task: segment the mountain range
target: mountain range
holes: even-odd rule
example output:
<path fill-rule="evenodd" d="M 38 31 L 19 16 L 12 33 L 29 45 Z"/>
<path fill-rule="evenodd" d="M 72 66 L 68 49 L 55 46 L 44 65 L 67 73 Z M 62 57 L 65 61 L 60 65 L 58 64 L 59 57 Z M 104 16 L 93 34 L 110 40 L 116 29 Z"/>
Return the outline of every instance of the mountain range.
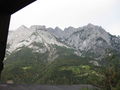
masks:
<path fill-rule="evenodd" d="M 87 56 L 92 57 L 98 59 L 102 58 L 105 54 L 107 49 L 110 49 L 115 50 L 119 52 L 120 50 L 120 38 L 116 36 L 112 35 L 104 30 L 101 26 L 97 26 L 92 24 L 88 24 L 88 25 L 81 27 L 77 28 L 71 27 L 66 28 L 63 30 L 62 30 L 58 27 L 54 28 L 56 29 L 50 28 L 46 28 L 45 26 L 35 25 L 34 25 L 29 28 L 28 28 L 25 26 L 24 25 L 19 27 L 16 31 L 13 31 L 9 33 L 7 50 L 8 54 L 9 55 L 14 52 L 18 52 L 19 51 L 25 47 L 33 50 L 31 51 L 33 52 L 40 53 L 44 54 L 43 53 L 49 52 L 49 60 L 51 56 L 52 57 L 57 57 L 58 55 L 55 46 L 63 47 L 67 49 L 72 49 L 74 54 L 75 54 L 82 57 Z"/>
<path fill-rule="evenodd" d="M 54 28 L 47 28 L 44 26 L 38 25 L 34 25 L 29 28 L 23 25 L 18 28 L 17 30 L 9 32 L 7 46 L 5 62 L 5 68 L 3 72 L 5 76 L 3 76 L 3 81 L 12 80 L 16 83 L 45 83 L 51 84 L 52 83 L 63 84 L 62 80 L 63 82 L 64 80 L 64 84 L 73 83 L 79 83 L 77 79 L 75 80 L 77 81 L 70 81 L 71 79 L 67 77 L 66 78 L 68 79 L 62 78 L 60 81 L 59 78 L 61 74 L 57 75 L 54 73 L 60 73 L 57 71 L 61 72 L 63 76 L 66 75 L 68 76 L 70 72 L 66 73 L 68 74 L 63 73 L 64 70 L 69 71 L 70 71 L 76 75 L 78 75 L 78 73 L 74 72 L 74 68 L 76 71 L 76 67 L 78 70 L 87 70 L 87 67 L 92 73 L 90 66 L 88 65 L 91 65 L 100 66 L 100 65 L 99 61 L 103 61 L 104 57 L 109 56 L 111 56 L 113 52 L 117 52 L 120 53 L 120 37 L 118 37 L 107 32 L 100 26 L 89 24 L 87 25 L 82 27 L 75 28 L 70 26 L 71 27 L 66 28 L 63 30 L 58 27 Z M 58 79 L 54 79 L 55 74 L 57 78 Z M 7 73 L 9 73 L 9 77 L 8 75 Z M 84 81 L 83 79 L 83 83 L 85 83 Z M 96 71 L 94 74 L 97 73 Z M 23 78 L 24 76 L 24 79 L 20 79 Z M 20 75 L 22 74 L 23 76 Z M 51 79 L 52 76 L 52 81 Z"/>

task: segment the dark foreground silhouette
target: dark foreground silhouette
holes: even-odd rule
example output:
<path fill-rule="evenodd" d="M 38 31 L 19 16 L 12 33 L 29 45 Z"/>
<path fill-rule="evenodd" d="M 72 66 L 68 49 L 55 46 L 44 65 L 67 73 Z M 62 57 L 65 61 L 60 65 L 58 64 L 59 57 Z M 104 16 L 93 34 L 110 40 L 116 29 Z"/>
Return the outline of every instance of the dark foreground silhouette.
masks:
<path fill-rule="evenodd" d="M 92 88 L 95 88 L 93 86 L 89 85 L 23 85 L 9 84 L 0 84 L 0 90 L 83 90 L 85 87 L 86 89 L 89 88 L 92 90 L 95 90 Z M 96 90 L 98 89 L 94 89 Z"/>

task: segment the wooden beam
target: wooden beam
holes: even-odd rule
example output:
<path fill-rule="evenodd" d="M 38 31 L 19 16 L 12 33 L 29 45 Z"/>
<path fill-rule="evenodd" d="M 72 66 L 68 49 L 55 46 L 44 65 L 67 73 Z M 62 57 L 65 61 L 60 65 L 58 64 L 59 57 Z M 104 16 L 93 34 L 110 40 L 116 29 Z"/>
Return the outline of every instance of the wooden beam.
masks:
<path fill-rule="evenodd" d="M 10 15 L 2 14 L 0 14 L 0 75 L 3 68 L 3 62 L 5 55 L 6 43 L 7 41 L 8 31 L 10 19 Z"/>
<path fill-rule="evenodd" d="M 13 14 L 14 13 L 28 5 L 33 2 L 37 0 L 1 0 L 0 3 L 0 12 L 5 13 Z"/>

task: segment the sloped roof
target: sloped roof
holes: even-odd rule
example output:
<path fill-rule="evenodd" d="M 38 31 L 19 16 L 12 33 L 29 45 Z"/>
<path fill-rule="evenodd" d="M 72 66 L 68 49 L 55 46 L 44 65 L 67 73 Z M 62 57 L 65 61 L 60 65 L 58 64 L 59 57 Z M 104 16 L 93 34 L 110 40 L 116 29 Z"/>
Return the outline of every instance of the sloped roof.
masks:
<path fill-rule="evenodd" d="M 31 3 L 37 0 L 0 0 L 0 13 L 5 13 L 12 14 L 26 6 Z"/>

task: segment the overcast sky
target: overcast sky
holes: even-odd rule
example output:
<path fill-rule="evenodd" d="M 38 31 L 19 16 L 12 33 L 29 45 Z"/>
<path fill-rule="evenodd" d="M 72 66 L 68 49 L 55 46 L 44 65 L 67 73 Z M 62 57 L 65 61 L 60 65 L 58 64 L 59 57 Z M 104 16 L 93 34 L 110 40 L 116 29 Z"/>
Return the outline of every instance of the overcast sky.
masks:
<path fill-rule="evenodd" d="M 55 28 L 57 26 L 63 29 L 68 26 L 79 27 L 86 25 L 89 23 L 90 23 L 101 26 L 108 32 L 109 32 L 114 35 L 120 35 L 120 0 L 37 0 L 37 1 L 28 6 L 12 15 L 10 26 L 10 30 L 14 30 L 18 28 L 19 26 L 24 25 L 28 27 L 29 27 L 32 25 L 44 25 L 47 27 L 51 27 Z"/>

